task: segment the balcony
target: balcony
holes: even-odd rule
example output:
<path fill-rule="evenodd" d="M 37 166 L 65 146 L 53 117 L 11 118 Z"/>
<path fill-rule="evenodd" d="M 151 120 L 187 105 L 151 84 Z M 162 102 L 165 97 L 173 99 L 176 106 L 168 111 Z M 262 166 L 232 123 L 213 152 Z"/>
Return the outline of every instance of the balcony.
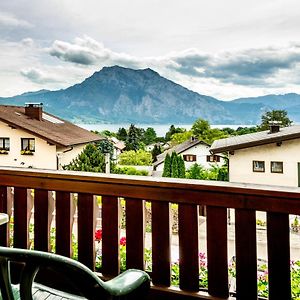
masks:
<path fill-rule="evenodd" d="M 152 258 L 151 270 L 152 286 L 148 299 L 257 299 L 257 258 L 256 211 L 267 212 L 267 234 L 269 293 L 269 299 L 291 299 L 289 214 L 300 215 L 300 189 L 239 184 L 172 179 L 86 173 L 36 170 L 28 169 L 0 168 L 0 212 L 14 213 L 13 238 L 13 247 L 29 248 L 31 239 L 34 243 L 34 249 L 49 251 L 51 247 L 50 227 L 55 225 L 55 248 L 57 253 L 68 257 L 72 257 L 72 234 L 77 235 L 78 247 L 78 260 L 94 270 L 96 266 L 95 260 L 96 246 L 95 241 L 96 219 L 98 213 L 97 196 L 101 196 L 102 257 L 101 277 L 109 278 L 120 273 L 120 235 L 126 233 L 126 268 L 134 268 L 145 269 L 145 201 L 151 202 L 151 229 L 147 236 L 151 238 Z M 199 217 L 199 210 L 206 206 L 206 249 L 208 272 L 208 289 L 199 289 Z M 235 215 L 236 290 L 230 295 L 228 268 L 228 225 L 227 214 L 228 208 L 234 209 Z M 171 251 L 172 245 L 171 224 L 171 203 L 178 206 L 179 287 L 171 287 Z M 0 226 L 0 245 L 9 246 L 11 225 Z M 121 202 L 125 203 L 126 219 L 125 229 L 121 229 L 120 222 L 121 218 L 120 207 Z M 34 231 L 30 233 L 30 223 L 34 223 Z M 55 279 L 48 278 L 50 283 Z M 74 223 L 74 213 L 77 217 Z"/>

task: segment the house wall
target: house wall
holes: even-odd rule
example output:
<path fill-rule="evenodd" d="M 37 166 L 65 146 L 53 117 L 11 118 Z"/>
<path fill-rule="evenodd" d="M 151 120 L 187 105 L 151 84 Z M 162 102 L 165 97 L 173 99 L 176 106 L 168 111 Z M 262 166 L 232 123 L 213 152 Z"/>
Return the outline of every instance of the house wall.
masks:
<path fill-rule="evenodd" d="M 10 138 L 10 151 L 6 154 L 0 154 L 0 166 L 25 167 L 39 168 L 48 169 L 56 169 L 57 162 L 56 161 L 56 145 L 49 145 L 46 141 L 24 131 L 20 129 L 13 129 L 6 124 L 7 123 L 0 122 L 0 137 L 5 137 Z M 33 155 L 21 155 L 21 138 L 35 138 L 35 151 Z"/>
<path fill-rule="evenodd" d="M 236 182 L 249 183 L 273 185 L 286 186 L 298 186 L 298 162 L 300 162 L 300 140 L 291 140 L 289 141 L 283 141 L 280 147 L 275 144 L 277 143 L 243 149 L 234 151 L 234 155 L 229 155 L 229 178 L 230 182 Z M 279 161 L 283 162 L 283 173 L 271 173 L 271 166 L 270 168 L 271 161 Z M 253 160 L 265 161 L 265 172 L 253 172 Z"/>
<path fill-rule="evenodd" d="M 221 159 L 219 163 L 213 162 L 215 163 L 209 162 L 207 162 L 207 155 L 211 155 L 209 151 L 210 147 L 202 144 L 199 144 L 179 154 L 182 156 L 185 155 L 196 155 L 196 161 L 192 162 L 186 162 L 185 160 L 185 166 L 186 170 L 196 163 L 201 165 L 205 168 L 210 168 L 212 164 L 213 165 L 217 165 L 221 166 L 224 162 L 222 158 Z M 156 171 L 163 171 L 164 165 L 164 163 L 162 163 L 157 166 Z"/>
<path fill-rule="evenodd" d="M 80 144 L 82 145 L 78 145 L 67 147 L 58 147 L 57 150 L 57 154 L 59 158 L 59 169 L 62 169 L 63 166 L 68 164 L 81 153 L 86 145 L 87 144 Z"/>

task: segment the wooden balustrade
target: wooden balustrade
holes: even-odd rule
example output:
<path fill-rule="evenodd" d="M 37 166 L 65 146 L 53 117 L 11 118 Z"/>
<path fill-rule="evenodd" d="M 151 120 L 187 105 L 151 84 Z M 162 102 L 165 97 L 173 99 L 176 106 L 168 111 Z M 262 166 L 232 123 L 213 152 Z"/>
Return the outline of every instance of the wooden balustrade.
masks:
<path fill-rule="evenodd" d="M 151 227 L 152 239 L 152 288 L 148 299 L 229 299 L 228 276 L 227 233 L 227 208 L 235 209 L 236 279 L 236 299 L 257 299 L 257 263 L 256 240 L 256 222 L 255 211 L 267 211 L 267 231 L 269 282 L 269 299 L 291 299 L 290 270 L 289 214 L 300 215 L 300 190 L 296 188 L 288 188 L 189 180 L 110 175 L 60 171 L 50 171 L 27 169 L 0 168 L 0 211 L 11 214 L 12 201 L 14 209 L 14 232 L 13 243 L 14 247 L 29 248 L 29 222 L 34 220 L 34 248 L 45 251 L 50 251 L 50 228 L 54 206 L 54 193 L 55 203 L 56 252 L 69 257 L 72 255 L 72 238 L 74 214 L 76 207 L 78 214 L 77 228 L 78 236 L 78 259 L 92 269 L 95 269 L 95 241 L 94 243 L 96 195 L 101 196 L 102 208 L 102 272 L 104 276 L 110 277 L 120 273 L 120 201 L 126 201 L 127 268 L 144 268 L 145 234 L 145 224 L 144 209 L 146 200 L 151 202 L 152 223 Z M 206 206 L 208 277 L 208 291 L 199 291 L 199 260 L 198 256 L 199 236 L 199 206 Z M 179 271 L 179 288 L 171 287 L 171 262 L 170 203 L 178 203 Z M 0 226 L 0 245 L 9 246 L 9 226 Z M 34 218 L 30 217 L 34 201 Z"/>

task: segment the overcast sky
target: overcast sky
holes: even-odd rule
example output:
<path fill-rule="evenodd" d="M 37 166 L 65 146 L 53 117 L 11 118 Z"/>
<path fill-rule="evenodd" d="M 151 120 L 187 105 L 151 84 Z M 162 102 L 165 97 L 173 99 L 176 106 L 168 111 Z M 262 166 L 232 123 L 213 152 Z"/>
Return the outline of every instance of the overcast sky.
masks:
<path fill-rule="evenodd" d="M 11 96 L 24 92 L 45 89 L 61 89 L 80 82 L 105 66 L 119 65 L 134 68 L 152 68 L 163 76 L 199 93 L 225 100 L 241 97 L 257 96 L 272 93 L 278 94 L 292 92 L 300 93 L 300 0 L 212 0 L 208 1 L 195 0 L 72 0 L 0 0 L 0 96 Z"/>

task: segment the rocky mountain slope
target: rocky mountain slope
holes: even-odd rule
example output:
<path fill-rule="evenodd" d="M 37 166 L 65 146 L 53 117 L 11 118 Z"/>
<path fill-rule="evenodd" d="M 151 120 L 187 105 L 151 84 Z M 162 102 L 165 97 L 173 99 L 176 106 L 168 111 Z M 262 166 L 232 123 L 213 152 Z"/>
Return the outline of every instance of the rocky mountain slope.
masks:
<path fill-rule="evenodd" d="M 290 94 L 293 99 L 289 106 L 284 99 L 287 95 L 279 96 L 267 96 L 256 98 L 247 98 L 230 101 L 221 101 L 214 98 L 196 93 L 161 76 L 156 72 L 150 69 L 136 70 L 115 66 L 113 67 L 105 67 L 80 83 L 63 90 L 53 91 L 43 90 L 36 92 L 31 92 L 8 98 L 0 98 L 0 104 L 24 105 L 25 102 L 42 102 L 47 111 L 74 122 L 91 123 L 103 122 L 116 123 L 145 123 L 170 124 L 191 123 L 200 117 L 208 120 L 213 124 L 254 124 L 259 121 L 261 113 L 268 109 L 276 108 L 292 110 L 294 106 L 300 104 L 300 95 Z M 300 121 L 300 111 L 293 115 Z M 281 100 L 271 100 L 277 98 Z"/>

